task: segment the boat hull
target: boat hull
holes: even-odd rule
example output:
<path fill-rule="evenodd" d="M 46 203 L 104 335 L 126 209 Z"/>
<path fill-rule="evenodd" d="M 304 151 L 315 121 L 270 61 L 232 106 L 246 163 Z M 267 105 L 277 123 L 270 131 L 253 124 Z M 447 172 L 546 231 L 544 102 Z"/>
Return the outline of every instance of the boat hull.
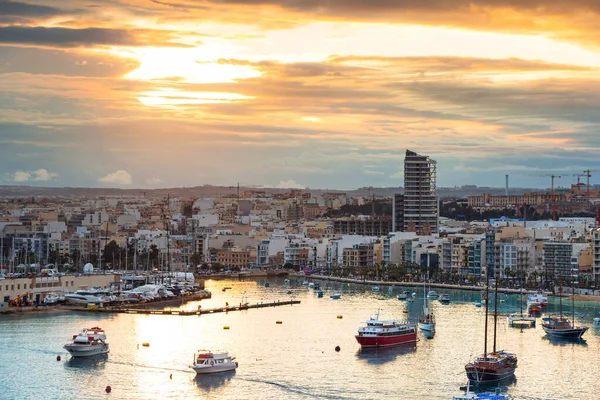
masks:
<path fill-rule="evenodd" d="M 513 377 L 515 373 L 515 369 L 513 368 L 502 369 L 497 371 L 474 367 L 466 367 L 466 373 L 469 381 L 478 383 L 485 382 L 492 382 L 501 381 Z"/>
<path fill-rule="evenodd" d="M 583 335 L 588 329 L 588 327 L 568 329 L 555 329 L 549 328 L 545 326 L 542 326 L 545 332 L 548 336 L 552 338 L 565 339 L 580 339 Z"/>
<path fill-rule="evenodd" d="M 435 331 L 435 324 L 431 323 L 425 323 L 419 322 L 418 325 L 419 329 L 423 331 L 427 331 L 430 332 Z"/>
<path fill-rule="evenodd" d="M 199 375 L 209 374 L 223 372 L 231 371 L 236 369 L 237 365 L 234 363 L 228 363 L 225 365 L 216 365 L 208 367 L 204 365 L 199 366 L 197 365 L 192 366 L 192 369 Z"/>
<path fill-rule="evenodd" d="M 363 348 L 384 347 L 393 346 L 407 343 L 411 343 L 416 342 L 417 338 L 416 331 L 407 334 L 392 336 L 364 336 L 356 335 L 355 337 L 357 341 Z"/>
<path fill-rule="evenodd" d="M 109 348 L 108 344 L 104 345 L 91 345 L 87 346 L 69 345 L 65 345 L 64 348 L 69 352 L 72 357 L 86 357 L 109 353 Z"/>

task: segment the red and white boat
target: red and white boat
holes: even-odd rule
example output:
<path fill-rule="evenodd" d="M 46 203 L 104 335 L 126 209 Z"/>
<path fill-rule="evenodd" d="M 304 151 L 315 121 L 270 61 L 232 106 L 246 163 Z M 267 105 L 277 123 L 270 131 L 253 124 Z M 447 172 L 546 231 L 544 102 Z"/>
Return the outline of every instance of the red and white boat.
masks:
<path fill-rule="evenodd" d="M 548 306 L 548 301 L 547 296 L 543 291 L 539 290 L 537 292 L 533 294 L 529 294 L 527 297 L 527 302 L 528 306 L 534 304 L 532 305 L 537 305 L 541 308 L 547 308 Z"/>
<path fill-rule="evenodd" d="M 358 333 L 355 337 L 358 342 L 363 348 L 372 347 L 384 347 L 416 342 L 417 338 L 417 333 L 416 326 L 407 321 L 393 320 L 379 320 L 379 309 L 376 316 L 376 318 L 371 317 L 366 323 L 366 326 L 359 327 Z"/>

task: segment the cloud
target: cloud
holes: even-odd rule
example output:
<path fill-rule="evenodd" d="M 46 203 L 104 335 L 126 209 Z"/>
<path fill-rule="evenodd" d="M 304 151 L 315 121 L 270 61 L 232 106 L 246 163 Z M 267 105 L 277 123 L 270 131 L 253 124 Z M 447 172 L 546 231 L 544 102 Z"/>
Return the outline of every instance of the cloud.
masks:
<path fill-rule="evenodd" d="M 157 185 L 161 183 L 162 183 L 161 179 L 157 177 L 153 177 L 146 180 L 146 183 L 150 185 Z"/>
<path fill-rule="evenodd" d="M 112 184 L 123 185 L 132 185 L 132 177 L 127 171 L 123 170 L 117 170 L 116 172 L 110 173 L 105 176 L 98 179 L 100 182 Z"/>
<path fill-rule="evenodd" d="M 14 173 L 11 180 L 15 182 L 26 182 L 31 181 L 36 182 L 49 181 L 54 179 L 58 177 L 57 173 L 50 172 L 45 169 L 41 168 L 33 171 L 25 171 L 19 170 Z"/>
<path fill-rule="evenodd" d="M 56 8 L 42 5 L 38 5 L 20 2 L 16 2 L 8 0 L 0 0 L 0 15 L 7 16 L 20 16 L 43 17 L 49 17 L 64 14 L 63 10 Z"/>
<path fill-rule="evenodd" d="M 305 189 L 306 187 L 307 186 L 298 183 L 294 180 L 289 180 L 287 181 L 280 181 L 276 188 L 295 189 Z"/>
<path fill-rule="evenodd" d="M 159 30 L 134 29 L 98 28 L 93 27 L 89 28 L 76 29 L 60 27 L 50 27 L 38 26 L 34 27 L 22 26 L 5 26 L 0 28 L 0 43 L 16 45 L 18 44 L 25 45 L 59 47 L 84 47 L 97 45 L 114 46 L 157 46 L 188 47 L 186 45 L 172 41 L 176 37 L 172 32 Z"/>

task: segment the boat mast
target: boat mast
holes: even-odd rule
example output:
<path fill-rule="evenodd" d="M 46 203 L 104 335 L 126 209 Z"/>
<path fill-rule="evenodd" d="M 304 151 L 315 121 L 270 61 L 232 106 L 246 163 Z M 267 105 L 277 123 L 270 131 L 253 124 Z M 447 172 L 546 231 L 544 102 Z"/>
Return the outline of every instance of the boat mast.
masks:
<path fill-rule="evenodd" d="M 562 275 L 560 275 L 559 280 L 559 305 L 560 319 L 562 322 L 563 317 L 562 298 Z"/>
<path fill-rule="evenodd" d="M 487 358 L 487 343 L 488 325 L 488 321 L 489 299 L 489 276 L 487 270 L 486 271 L 486 279 L 485 300 L 486 307 L 485 312 L 485 317 L 484 350 L 484 358 Z"/>
<path fill-rule="evenodd" d="M 496 278 L 495 283 L 495 290 L 494 311 L 494 327 L 493 348 L 493 353 L 496 353 L 496 348 L 497 328 L 497 306 L 498 302 L 497 298 L 498 290 L 498 281 Z"/>
<path fill-rule="evenodd" d="M 571 269 L 571 279 L 572 305 L 572 318 L 571 322 L 572 328 L 575 328 L 575 315 L 574 296 L 575 296 L 574 289 L 574 281 L 575 277 L 573 273 L 573 269 Z"/>

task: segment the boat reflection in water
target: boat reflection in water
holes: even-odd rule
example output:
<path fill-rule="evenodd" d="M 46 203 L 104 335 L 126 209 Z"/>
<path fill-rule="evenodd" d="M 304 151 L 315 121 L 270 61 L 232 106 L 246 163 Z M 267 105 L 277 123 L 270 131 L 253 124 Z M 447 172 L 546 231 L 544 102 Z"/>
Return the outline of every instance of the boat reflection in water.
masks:
<path fill-rule="evenodd" d="M 554 345 L 559 346 L 569 346 L 567 345 L 576 346 L 587 347 L 588 345 L 585 339 L 581 338 L 571 338 L 565 337 L 567 338 L 554 337 L 546 335 L 542 337 L 542 340 L 545 340 Z"/>
<path fill-rule="evenodd" d="M 71 368 L 92 369 L 103 369 L 108 359 L 108 353 L 103 354 L 99 354 L 86 357 L 70 357 L 65 363 L 65 367 Z"/>
<path fill-rule="evenodd" d="M 379 365 L 394 361 L 397 357 L 412 353 L 416 351 L 416 342 L 397 345 L 392 347 L 363 347 L 358 350 L 356 354 L 358 359 L 363 360 L 370 364 L 374 364 Z"/>
<path fill-rule="evenodd" d="M 197 375 L 194 379 L 198 387 L 203 390 L 207 391 L 211 391 L 219 388 L 224 385 L 228 384 L 231 380 L 236 374 L 236 370 L 229 371 L 221 372 L 210 374 L 203 374 Z"/>

